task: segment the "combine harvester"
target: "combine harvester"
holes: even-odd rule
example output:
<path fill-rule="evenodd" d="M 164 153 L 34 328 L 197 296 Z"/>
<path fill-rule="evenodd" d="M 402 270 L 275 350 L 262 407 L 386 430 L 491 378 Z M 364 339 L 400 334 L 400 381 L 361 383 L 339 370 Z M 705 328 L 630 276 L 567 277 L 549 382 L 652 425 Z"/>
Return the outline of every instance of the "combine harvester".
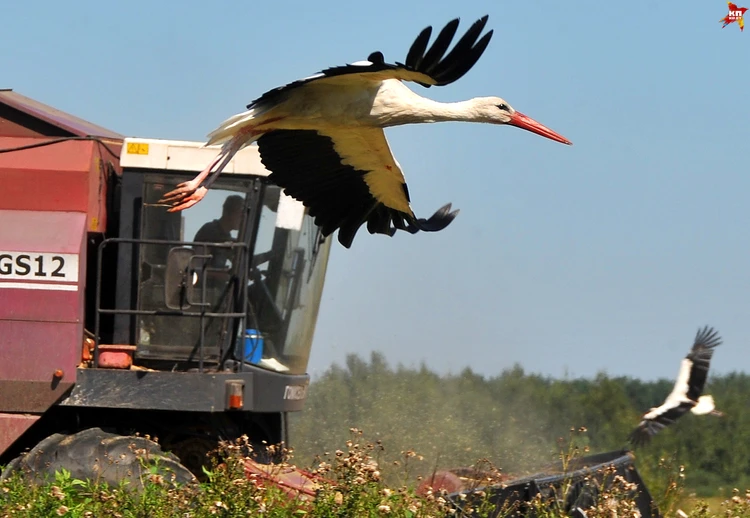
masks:
<path fill-rule="evenodd" d="M 0 90 L 0 437 L 0 465 L 7 466 L 3 476 L 21 468 L 37 479 L 65 467 L 75 478 L 93 478 L 117 484 L 124 478 L 139 484 L 142 467 L 131 446 L 148 450 L 153 465 L 172 470 L 178 482 L 193 481 L 219 442 L 247 436 L 258 453 L 268 444 L 288 444 L 287 413 L 303 409 L 310 379 L 306 372 L 332 239 L 324 239 L 302 205 L 265 180 L 268 174 L 253 146 L 235 155 L 202 203 L 189 211 L 170 213 L 157 201 L 167 192 L 202 170 L 217 151 L 198 142 L 127 138 L 8 90 Z M 261 473 L 293 495 L 314 497 L 314 480 L 306 471 L 264 468 L 276 459 L 263 455 L 248 463 L 248 472 Z M 512 484 L 517 498 L 526 500 L 550 485 L 538 477 Z M 629 456 L 619 455 L 603 460 L 635 475 L 648 503 L 641 506 L 643 516 L 650 516 L 650 501 Z M 453 478 L 454 495 L 472 490 L 454 473 L 445 472 L 441 480 Z M 507 499 L 507 491 L 498 489 L 497 498 Z M 590 462 L 581 473 L 593 472 Z"/>
<path fill-rule="evenodd" d="M 185 479 L 200 471 L 207 454 L 218 442 L 247 435 L 256 446 L 287 442 L 286 413 L 303 409 L 309 380 L 306 371 L 331 243 L 322 239 L 303 206 L 263 181 L 267 173 L 253 147 L 237 155 L 200 208 L 173 214 L 155 203 L 165 192 L 203 168 L 214 152 L 198 143 L 126 138 L 7 90 L 0 95 L 0 176 L 3 182 L 0 211 L 0 465 L 31 449 L 21 465 L 47 471 L 64 467 L 81 476 L 92 475 L 99 455 L 120 452 L 136 432 L 156 437 Z M 222 242 L 207 246 L 192 242 L 199 231 Z M 107 472 L 117 481 L 128 467 L 121 462 Z M 47 463 L 56 448 L 67 453 Z M 102 437 L 108 438 L 105 452 L 101 451 Z"/>

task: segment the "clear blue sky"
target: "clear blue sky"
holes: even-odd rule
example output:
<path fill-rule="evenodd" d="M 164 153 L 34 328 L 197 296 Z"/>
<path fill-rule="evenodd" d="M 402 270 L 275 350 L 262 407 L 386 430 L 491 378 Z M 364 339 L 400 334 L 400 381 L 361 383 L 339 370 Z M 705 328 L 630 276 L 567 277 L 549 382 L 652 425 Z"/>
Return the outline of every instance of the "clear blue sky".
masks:
<path fill-rule="evenodd" d="M 574 141 L 570 148 L 513 128 L 452 123 L 394 128 L 387 132 L 393 151 L 406 172 L 416 213 L 426 217 L 448 200 L 462 210 L 458 218 L 442 233 L 388 237 L 359 233 L 351 250 L 334 247 L 310 367 L 313 376 L 349 354 L 383 350 L 392 364 L 426 365 L 440 372 L 458 372 L 466 367 L 491 376 L 518 362 L 528 371 L 555 376 L 591 376 L 600 371 L 643 378 L 673 377 L 699 325 L 714 324 L 726 341 L 714 357 L 713 372 L 750 371 L 750 202 L 750 30 L 742 34 L 735 23 L 722 30 L 719 20 L 728 13 L 726 1 L 681 2 L 506 1 L 250 2 L 193 0 L 133 3 L 88 1 L 33 3 L 12 2 L 3 7 L 3 49 L 0 53 L 0 85 L 130 136 L 200 140 L 219 123 L 266 90 L 331 66 L 364 59 L 371 51 L 382 50 L 388 60 L 403 60 L 414 37 L 428 24 L 440 26 L 458 15 L 464 27 L 485 13 L 496 35 L 475 68 L 453 86 L 415 90 L 442 101 L 494 95 Z"/>

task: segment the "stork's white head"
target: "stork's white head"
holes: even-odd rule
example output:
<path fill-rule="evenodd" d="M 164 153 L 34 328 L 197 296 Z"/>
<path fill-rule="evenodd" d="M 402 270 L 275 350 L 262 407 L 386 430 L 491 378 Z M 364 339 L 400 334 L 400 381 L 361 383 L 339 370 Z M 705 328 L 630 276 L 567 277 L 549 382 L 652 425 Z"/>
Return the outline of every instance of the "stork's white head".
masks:
<path fill-rule="evenodd" d="M 565 144 L 572 145 L 571 141 L 527 116 L 517 111 L 508 104 L 504 99 L 497 97 L 482 97 L 473 99 L 473 110 L 478 121 L 496 124 L 509 124 L 532 132 L 545 137 Z"/>

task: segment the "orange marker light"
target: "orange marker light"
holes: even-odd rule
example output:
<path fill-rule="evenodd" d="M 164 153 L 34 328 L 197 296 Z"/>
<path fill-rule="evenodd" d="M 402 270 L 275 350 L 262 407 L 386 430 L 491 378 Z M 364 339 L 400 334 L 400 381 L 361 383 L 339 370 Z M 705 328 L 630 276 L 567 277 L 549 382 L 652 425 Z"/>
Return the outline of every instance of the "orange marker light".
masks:
<path fill-rule="evenodd" d="M 227 409 L 234 410 L 242 409 L 244 405 L 244 381 L 231 380 L 226 382 L 227 392 Z"/>

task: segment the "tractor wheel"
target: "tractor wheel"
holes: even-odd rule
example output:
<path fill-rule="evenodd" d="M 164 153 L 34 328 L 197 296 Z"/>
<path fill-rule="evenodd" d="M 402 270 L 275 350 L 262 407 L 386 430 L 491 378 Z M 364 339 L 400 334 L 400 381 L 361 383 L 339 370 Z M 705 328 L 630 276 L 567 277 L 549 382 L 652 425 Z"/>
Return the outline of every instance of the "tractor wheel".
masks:
<path fill-rule="evenodd" d="M 207 479 L 203 469 L 206 468 L 211 468 L 211 457 L 213 452 L 217 449 L 218 445 L 217 441 L 206 438 L 198 437 L 192 437 L 173 444 L 169 444 L 170 451 L 179 458 L 183 465 L 193 473 L 199 481 L 203 482 Z"/>
<path fill-rule="evenodd" d="M 7 478 L 11 472 L 19 470 L 27 474 L 31 481 L 39 483 L 54 479 L 55 472 L 64 469 L 70 472 L 72 478 L 106 483 L 111 486 L 117 486 L 123 481 L 127 481 L 129 487 L 138 490 L 143 487 L 143 483 L 152 474 L 161 475 L 166 483 L 182 484 L 196 481 L 191 472 L 180 463 L 178 458 L 172 454 L 163 452 L 157 443 L 143 437 L 133 436 L 124 436 L 105 432 L 99 428 L 90 428 L 71 435 L 57 433 L 44 439 L 28 452 L 16 458 L 9 463 L 0 479 Z"/>

